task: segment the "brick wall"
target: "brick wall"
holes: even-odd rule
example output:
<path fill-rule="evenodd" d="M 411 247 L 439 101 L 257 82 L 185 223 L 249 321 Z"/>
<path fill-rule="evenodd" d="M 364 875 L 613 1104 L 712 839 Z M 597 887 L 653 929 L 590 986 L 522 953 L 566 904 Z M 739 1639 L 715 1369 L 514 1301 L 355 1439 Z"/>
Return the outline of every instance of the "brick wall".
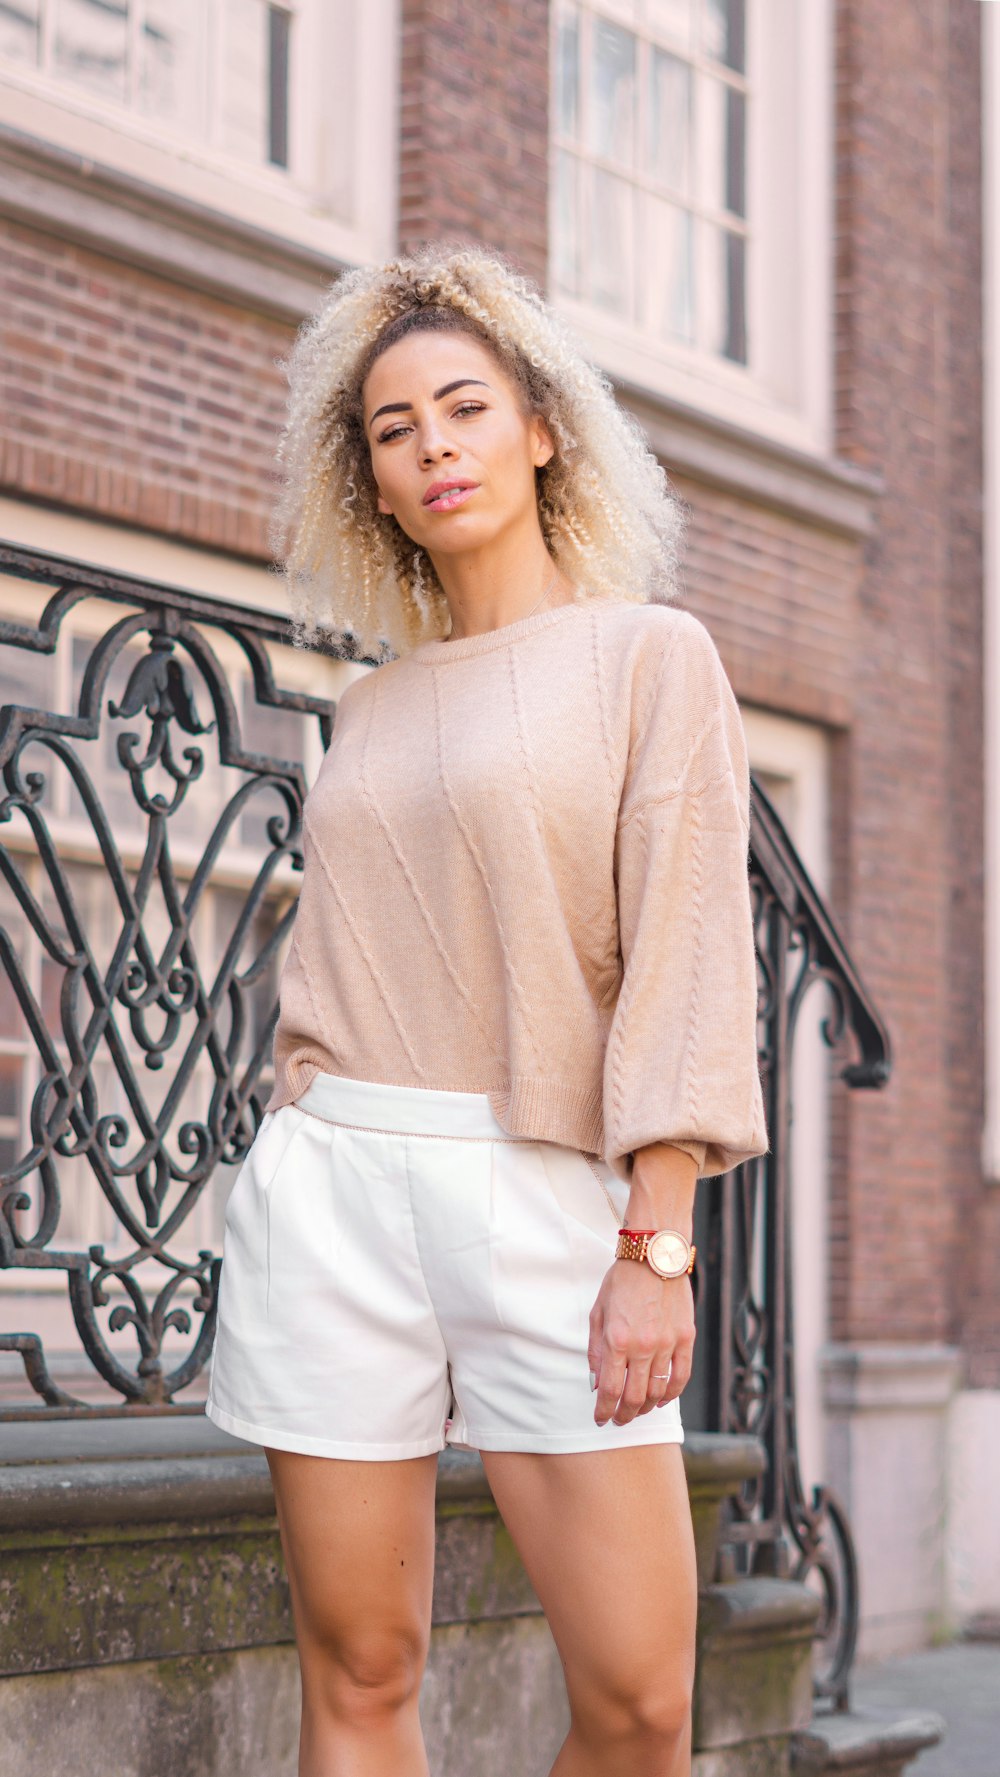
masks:
<path fill-rule="evenodd" d="M 951 1260 L 951 1329 L 966 1351 L 972 1384 L 1000 1387 L 1000 1319 L 997 1284 L 1000 1273 L 1000 1192 L 982 1179 L 984 967 L 982 620 L 983 376 L 981 203 L 981 6 L 952 4 L 948 36 L 948 152 L 951 175 L 947 209 L 949 235 L 948 274 L 952 319 L 948 342 L 950 392 L 948 732 L 948 1017 L 949 1143 L 946 1169 L 955 1220 Z"/>
<path fill-rule="evenodd" d="M 885 475 L 886 486 L 861 585 L 855 721 L 836 749 L 835 811 L 836 902 L 847 911 L 850 942 L 891 1029 L 895 1052 L 894 1079 L 880 1095 L 837 1093 L 837 1160 L 833 1226 L 834 1333 L 857 1339 L 953 1337 L 963 1284 L 948 1268 L 958 1193 L 978 1191 L 973 1142 L 981 1056 L 981 942 L 974 841 L 981 759 L 974 664 L 980 595 L 977 343 L 976 289 L 979 176 L 975 150 L 978 66 L 977 8 L 934 0 L 837 0 L 836 418 L 838 452 Z"/>
<path fill-rule="evenodd" d="M 286 350 L 291 336 L 280 324 L 0 219 L 0 487 L 249 556 L 264 556 L 273 482 L 274 451 L 283 412 L 285 386 L 274 360 Z"/>
<path fill-rule="evenodd" d="M 677 477 L 671 477 L 688 506 L 689 516 L 682 571 L 682 601 L 710 627 L 740 701 L 837 727 L 851 720 L 857 637 L 855 608 L 861 556 L 855 539 L 753 503 L 745 497 Z"/>
<path fill-rule="evenodd" d="M 465 237 L 510 253 L 544 289 L 547 257 L 548 119 L 548 0 L 495 0 L 488 6 L 468 6 L 460 0 L 402 0 L 400 195 L 400 247 L 407 252 L 428 238 Z"/>

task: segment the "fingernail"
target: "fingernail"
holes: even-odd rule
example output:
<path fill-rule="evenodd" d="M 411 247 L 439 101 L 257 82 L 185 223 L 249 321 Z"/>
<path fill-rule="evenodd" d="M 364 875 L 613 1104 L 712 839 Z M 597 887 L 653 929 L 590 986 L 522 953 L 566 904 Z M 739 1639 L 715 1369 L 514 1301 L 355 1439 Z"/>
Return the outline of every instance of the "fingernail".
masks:
<path fill-rule="evenodd" d="M 591 1392 L 595 1392 L 598 1386 L 596 1373 L 593 1369 L 589 1371 L 590 1386 Z"/>

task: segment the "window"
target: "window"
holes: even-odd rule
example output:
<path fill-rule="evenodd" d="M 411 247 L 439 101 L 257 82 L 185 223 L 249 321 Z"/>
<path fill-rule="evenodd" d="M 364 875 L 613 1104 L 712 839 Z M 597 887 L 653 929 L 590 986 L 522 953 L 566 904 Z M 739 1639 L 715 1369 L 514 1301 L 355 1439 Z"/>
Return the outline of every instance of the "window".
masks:
<path fill-rule="evenodd" d="M 265 0 L 50 0 L 19 0 L 18 5 L 0 9 L 0 52 L 7 61 L 40 71 L 84 94 L 90 94 L 188 139 L 219 143 L 249 164 L 288 167 L 288 92 L 292 15 L 289 5 L 271 5 Z"/>
<path fill-rule="evenodd" d="M 394 135 L 398 0 L 279 0 L 18 0 L 0 0 L 0 120 L 18 131 L 204 207 L 217 208 L 348 261 L 392 247 L 394 232 L 394 170 L 390 145 Z M 331 234 L 331 224 L 352 226 L 358 239 Z"/>
<path fill-rule="evenodd" d="M 831 346 L 827 262 L 831 234 L 830 115 L 832 75 L 828 0 L 803 8 L 783 0 L 554 0 L 552 34 L 550 265 L 551 294 L 605 368 L 625 381 L 812 450 L 828 447 Z"/>
<path fill-rule="evenodd" d="M 748 247 L 746 188 L 747 93 L 744 0 L 624 0 L 610 8 L 563 4 L 558 13 L 556 84 L 556 283 L 559 288 L 613 314 L 656 340 L 676 340 L 742 363 L 746 362 L 746 258 Z"/>

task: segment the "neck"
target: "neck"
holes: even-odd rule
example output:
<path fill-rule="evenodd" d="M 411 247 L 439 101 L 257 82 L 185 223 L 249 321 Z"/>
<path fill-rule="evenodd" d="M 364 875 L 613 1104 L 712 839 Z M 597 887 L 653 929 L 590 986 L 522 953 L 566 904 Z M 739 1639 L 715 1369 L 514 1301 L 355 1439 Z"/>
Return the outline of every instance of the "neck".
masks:
<path fill-rule="evenodd" d="M 572 601 L 575 594 L 571 580 L 555 567 L 539 530 L 527 541 L 509 534 L 470 556 L 432 558 L 447 600 L 451 617 L 450 640 L 481 634 L 524 618 L 537 607 L 543 611 Z"/>

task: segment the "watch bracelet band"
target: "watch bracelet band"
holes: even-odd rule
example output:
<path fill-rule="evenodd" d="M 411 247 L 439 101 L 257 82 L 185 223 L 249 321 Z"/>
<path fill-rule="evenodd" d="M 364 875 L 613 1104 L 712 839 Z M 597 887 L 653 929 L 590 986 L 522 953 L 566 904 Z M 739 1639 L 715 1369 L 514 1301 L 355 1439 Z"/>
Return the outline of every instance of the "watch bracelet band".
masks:
<path fill-rule="evenodd" d="M 619 1236 L 615 1255 L 616 1259 L 645 1260 L 649 1241 L 659 1230 L 639 1230 L 623 1228 L 619 1230 Z M 691 1243 L 688 1264 L 683 1272 L 676 1275 L 690 1275 L 694 1269 L 697 1248 Z"/>

